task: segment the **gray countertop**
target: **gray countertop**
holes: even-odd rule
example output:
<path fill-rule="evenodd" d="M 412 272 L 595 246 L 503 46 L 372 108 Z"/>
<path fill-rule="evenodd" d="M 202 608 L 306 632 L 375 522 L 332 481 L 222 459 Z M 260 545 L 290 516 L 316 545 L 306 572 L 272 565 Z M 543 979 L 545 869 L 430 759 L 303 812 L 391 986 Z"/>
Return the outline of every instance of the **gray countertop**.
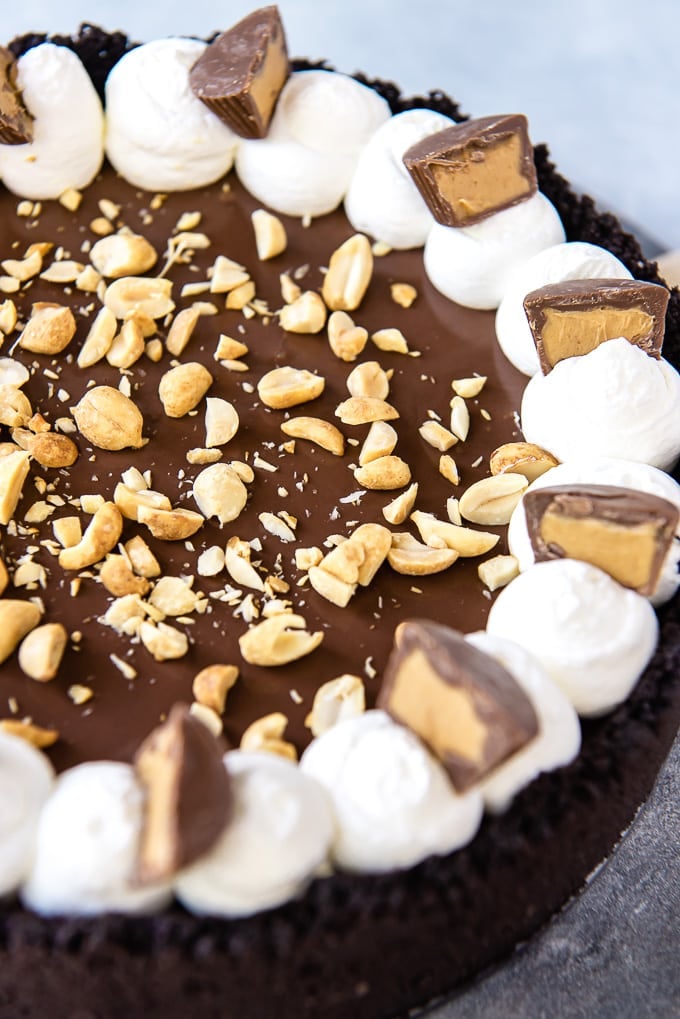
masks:
<path fill-rule="evenodd" d="M 640 1019 L 647 1016 L 656 1019 L 680 1015 L 680 772 L 680 742 L 678 738 L 651 796 L 607 862 L 592 878 L 587 888 L 556 918 L 503 965 L 449 1001 L 426 1012 L 428 1019 Z"/>
<path fill-rule="evenodd" d="M 670 0 L 495 0 L 473 3 L 450 0 L 344 0 L 343 4 L 313 0 L 279 0 L 292 54 L 326 58 L 338 69 L 351 73 L 356 70 L 397 81 L 405 93 L 422 93 L 438 87 L 456 98 L 473 115 L 521 111 L 528 115 L 534 142 L 547 141 L 561 171 L 584 190 L 669 248 L 680 247 L 680 3 Z M 626 1019 L 680 1015 L 680 741 L 676 744 L 653 794 L 610 859 L 585 890 L 552 924 L 498 969 L 450 1001 L 427 1012 L 431 1019 L 502 1019 L 509 1017 L 576 1019 Z M 233 23 L 256 6 L 251 0 L 218 5 L 210 0 L 166 0 L 162 7 L 123 0 L 32 0 L 3 8 L 4 39 L 29 30 L 74 32 L 82 20 L 121 29 L 142 42 L 168 34 L 204 35 Z"/>

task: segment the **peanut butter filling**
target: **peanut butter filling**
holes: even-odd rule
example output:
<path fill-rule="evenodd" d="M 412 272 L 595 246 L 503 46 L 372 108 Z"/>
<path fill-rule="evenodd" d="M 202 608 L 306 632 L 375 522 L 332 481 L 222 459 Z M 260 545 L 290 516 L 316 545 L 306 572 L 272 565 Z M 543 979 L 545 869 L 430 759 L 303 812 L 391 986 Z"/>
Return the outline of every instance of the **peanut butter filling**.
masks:
<path fill-rule="evenodd" d="M 462 690 L 443 683 L 441 677 L 435 672 L 423 651 L 415 650 L 405 660 L 396 677 L 390 696 L 390 708 L 397 717 L 403 717 L 409 719 L 409 727 L 422 734 L 426 734 L 427 741 L 439 758 L 444 758 L 453 754 L 471 762 L 478 763 L 483 760 L 488 728 L 480 721 L 471 698 Z M 409 677 L 418 676 L 417 684 Z"/>
<path fill-rule="evenodd" d="M 471 145 L 463 159 L 456 161 L 455 174 L 451 173 L 451 166 L 439 163 L 432 163 L 432 171 L 436 185 L 445 201 L 451 205 L 461 220 L 477 217 L 490 209 L 502 208 L 520 198 L 531 194 L 531 185 L 522 171 L 523 145 L 519 135 L 512 134 L 490 146 Z"/>
<path fill-rule="evenodd" d="M 548 510 L 541 520 L 541 538 L 549 545 L 559 546 L 567 557 L 586 561 L 606 572 L 624 586 L 636 589 L 645 587 L 653 571 L 658 545 L 658 528 L 652 521 L 633 525 L 623 525 L 598 519 L 570 518 L 562 513 Z"/>
<path fill-rule="evenodd" d="M 654 326 L 653 318 L 641 308 L 596 307 L 588 310 L 565 311 L 554 308 L 545 308 L 545 321 L 542 332 L 542 342 L 547 361 L 553 366 L 565 358 L 587 354 L 608 340 L 623 336 L 635 344 L 649 336 Z"/>

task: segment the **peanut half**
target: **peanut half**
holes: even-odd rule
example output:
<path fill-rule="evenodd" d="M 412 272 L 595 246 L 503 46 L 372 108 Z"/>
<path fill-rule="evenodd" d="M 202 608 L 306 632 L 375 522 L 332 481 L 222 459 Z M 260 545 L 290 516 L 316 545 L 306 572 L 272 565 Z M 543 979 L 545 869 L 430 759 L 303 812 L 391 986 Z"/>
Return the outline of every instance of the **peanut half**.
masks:
<path fill-rule="evenodd" d="M 392 535 L 391 547 L 387 557 L 389 565 L 398 573 L 413 576 L 420 576 L 436 574 L 450 567 L 458 559 L 459 555 L 457 551 L 447 548 L 433 548 L 420 542 L 407 532 L 397 532 Z"/>
<path fill-rule="evenodd" d="M 283 734 L 289 721 L 286 716 L 278 711 L 256 720 L 245 730 L 241 739 L 240 747 L 241 751 L 272 753 L 291 760 L 297 760 L 297 751 L 294 745 L 282 739 Z"/>
<path fill-rule="evenodd" d="M 0 664 L 4 662 L 15 650 L 26 635 L 38 625 L 42 614 L 40 608 L 31 601 L 12 599 L 1 599 L 0 604 Z"/>
<path fill-rule="evenodd" d="M 72 312 L 69 307 L 50 303 L 35 303 L 33 307 L 31 316 L 19 339 L 19 345 L 24 349 L 35 353 L 51 355 L 59 353 L 65 349 L 71 341 L 76 331 L 76 323 Z"/>
<path fill-rule="evenodd" d="M 136 277 L 148 271 L 156 264 L 158 257 L 156 250 L 144 237 L 130 232 L 121 232 L 104 237 L 95 243 L 90 252 L 90 259 L 94 267 L 102 276 L 114 279 L 125 277 Z"/>
<path fill-rule="evenodd" d="M 379 457 L 363 466 L 356 468 L 354 472 L 354 478 L 361 487 L 373 490 L 390 490 L 400 488 L 410 484 L 411 474 L 409 466 L 400 457 L 393 455 Z"/>
<path fill-rule="evenodd" d="M 547 471 L 559 464 L 559 460 L 546 450 L 536 444 L 524 442 L 510 442 L 500 446 L 492 452 L 489 463 L 492 476 L 507 473 L 514 473 L 523 475 L 530 483 Z"/>
<path fill-rule="evenodd" d="M 373 256 L 370 243 L 365 235 L 355 234 L 336 249 L 331 256 L 328 270 L 324 278 L 322 296 L 328 308 L 333 311 L 338 310 L 352 311 L 359 307 L 371 280 L 373 271 Z"/>
<path fill-rule="evenodd" d="M 58 558 L 60 566 L 66 570 L 80 570 L 99 562 L 116 546 L 122 532 L 124 518 L 114 502 L 104 502 L 97 510 L 78 544 L 62 549 Z"/>
<path fill-rule="evenodd" d="M 19 664 L 23 672 L 31 678 L 39 682 L 49 682 L 56 677 L 68 640 L 68 635 L 64 626 L 60 623 L 47 623 L 35 628 L 25 636 L 19 648 L 18 656 Z"/>
<path fill-rule="evenodd" d="M 353 362 L 363 350 L 368 340 L 368 333 L 366 329 L 355 325 L 351 317 L 345 311 L 335 311 L 329 316 L 327 329 L 329 344 L 333 352 L 337 357 L 346 362 Z"/>
<path fill-rule="evenodd" d="M 275 257 L 285 251 L 287 244 L 287 237 L 284 225 L 278 217 L 263 209 L 257 209 L 250 214 L 254 232 L 258 259 L 264 261 Z"/>
<path fill-rule="evenodd" d="M 7 525 L 12 519 L 23 490 L 24 483 L 29 473 L 29 467 L 30 453 L 18 449 L 0 457 L 0 524 Z"/>
<path fill-rule="evenodd" d="M 342 456 L 344 452 L 344 436 L 336 426 L 320 418 L 302 416 L 289 419 L 281 424 L 281 429 L 287 436 L 304 439 L 338 456 Z"/>
<path fill-rule="evenodd" d="M 365 689 L 361 678 L 352 674 L 344 674 L 323 684 L 317 691 L 314 698 L 312 709 L 305 720 L 305 724 L 316 738 L 337 724 L 347 719 L 357 717 L 365 711 Z"/>
<path fill-rule="evenodd" d="M 490 525 L 503 525 L 509 523 L 510 518 L 522 495 L 528 486 L 528 480 L 523 474 L 507 473 L 485 478 L 469 487 L 459 498 L 459 509 L 462 517 L 475 523 Z"/>
<path fill-rule="evenodd" d="M 490 551 L 499 541 L 499 536 L 493 533 L 480 531 L 439 520 L 432 514 L 421 511 L 415 511 L 411 517 L 426 544 L 433 548 L 442 549 L 446 548 L 454 550 L 462 557 L 474 557 Z"/>
<path fill-rule="evenodd" d="M 293 303 L 285 305 L 281 310 L 279 320 L 281 326 L 285 331 L 301 334 L 316 334 L 322 330 L 326 322 L 327 309 L 319 294 L 313 291 L 305 291 Z"/>
<path fill-rule="evenodd" d="M 237 666 L 229 664 L 213 664 L 201 670 L 194 678 L 192 686 L 192 693 L 197 702 L 212 709 L 219 715 L 223 713 L 228 692 L 234 685 L 238 679 L 239 673 Z"/>
<path fill-rule="evenodd" d="M 215 516 L 221 524 L 229 523 L 238 517 L 246 504 L 248 492 L 244 484 L 236 472 L 226 464 L 216 463 L 206 468 L 198 474 L 193 485 L 192 494 L 201 513 L 207 518 Z"/>
<path fill-rule="evenodd" d="M 205 395 L 214 381 L 212 374 L 200 362 L 186 362 L 167 371 L 160 380 L 158 391 L 166 416 L 173 418 L 181 418 L 194 409 Z"/>
<path fill-rule="evenodd" d="M 283 366 L 267 372 L 260 380 L 257 387 L 258 394 L 262 402 L 268 407 L 275 409 L 285 409 L 314 399 L 321 395 L 325 386 L 325 379 L 305 369 L 296 369 L 290 366 Z"/>
<path fill-rule="evenodd" d="M 322 643 L 324 636 L 322 631 L 311 633 L 307 631 L 304 617 L 291 613 L 283 613 L 266 619 L 254 626 L 239 638 L 239 646 L 244 659 L 250 664 L 271 667 L 286 664 L 309 654 Z"/>

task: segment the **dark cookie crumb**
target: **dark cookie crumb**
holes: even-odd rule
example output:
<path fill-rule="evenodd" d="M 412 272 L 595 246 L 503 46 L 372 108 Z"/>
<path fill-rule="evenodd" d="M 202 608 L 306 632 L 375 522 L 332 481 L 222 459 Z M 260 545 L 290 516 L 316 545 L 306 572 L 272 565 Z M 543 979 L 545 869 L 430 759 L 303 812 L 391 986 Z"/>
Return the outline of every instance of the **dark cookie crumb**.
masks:
<path fill-rule="evenodd" d="M 137 43 L 132 43 L 125 34 L 119 31 L 109 32 L 88 23 L 82 23 L 76 36 L 54 35 L 50 36 L 44 33 L 28 33 L 17 38 L 9 44 L 9 48 L 17 58 L 36 46 L 48 42 L 67 47 L 77 54 L 87 70 L 100 97 L 103 101 L 105 80 L 111 69 L 125 53 L 136 47 Z"/>

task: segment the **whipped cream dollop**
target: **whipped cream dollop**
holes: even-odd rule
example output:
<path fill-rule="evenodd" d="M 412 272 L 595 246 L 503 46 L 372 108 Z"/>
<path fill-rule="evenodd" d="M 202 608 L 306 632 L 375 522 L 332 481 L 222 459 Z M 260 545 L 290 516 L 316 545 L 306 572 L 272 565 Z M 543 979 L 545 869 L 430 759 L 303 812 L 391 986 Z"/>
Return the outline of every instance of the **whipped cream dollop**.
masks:
<path fill-rule="evenodd" d="M 66 47 L 44 43 L 27 51 L 17 62 L 17 85 L 23 96 L 23 100 L 33 118 L 33 142 L 20 145 L 0 145 L 0 177 L 10 191 L 27 199 L 38 200 L 56 199 L 69 188 L 80 189 L 90 184 L 101 167 L 104 154 L 104 116 L 100 100 L 82 63 L 76 54 Z"/>
<path fill-rule="evenodd" d="M 33 854 L 37 825 L 41 809 L 50 794 L 54 778 L 54 771 L 47 757 L 24 740 L 0 730 L 0 898 L 14 891 L 23 880 L 30 867 Z"/>
<path fill-rule="evenodd" d="M 105 94 L 107 120 L 106 153 L 114 168 L 133 185 L 151 191 L 189 190 L 212 183 L 227 173 L 233 164 L 238 138 L 192 91 L 188 73 L 206 48 L 206 43 L 186 38 L 166 38 L 147 43 L 130 51 L 114 66 L 107 79 Z"/>
<path fill-rule="evenodd" d="M 466 640 L 481 651 L 494 658 L 507 669 L 530 700 L 538 720 L 538 734 L 482 780 L 479 786 L 486 808 L 495 813 L 505 811 L 517 793 L 542 773 L 567 765 L 578 755 L 581 743 L 581 729 L 577 713 L 566 695 L 549 676 L 545 669 L 533 655 L 514 641 L 480 631 L 466 635 Z"/>
<path fill-rule="evenodd" d="M 245 139 L 240 142 L 236 159 L 237 174 L 248 191 L 260 201 L 280 213 L 298 216 L 321 216 L 334 210 L 342 201 L 348 189 L 361 151 L 378 127 L 390 117 L 389 105 L 375 91 L 340 73 L 322 70 L 293 72 L 281 91 L 267 136 L 262 139 Z"/>
<path fill-rule="evenodd" d="M 526 440 L 544 447 L 562 462 L 589 456 L 605 456 L 648 463 L 663 470 L 670 470 L 680 455 L 680 375 L 666 360 L 653 358 L 624 338 L 616 338 L 605 342 L 587 354 L 561 360 L 546 377 L 538 373 L 529 380 L 523 395 L 521 407 L 521 427 Z"/>
<path fill-rule="evenodd" d="M 368 234 L 396 249 L 406 249 L 423 246 L 435 221 L 403 162 L 403 156 L 410 147 L 425 138 L 454 124 L 450 117 L 425 109 L 414 109 L 397 114 L 380 126 L 361 153 L 345 201 L 345 214 L 356 231 Z"/>
<path fill-rule="evenodd" d="M 329 802 L 322 787 L 290 761 L 271 754 L 233 751 L 225 755 L 224 762 L 230 775 L 234 801 L 232 817 L 219 840 L 207 854 L 177 876 L 175 886 L 177 896 L 189 910 L 195 913 L 235 917 L 248 915 L 281 904 L 302 892 L 315 874 L 320 873 L 326 864 L 334 832 L 334 821 Z"/>
<path fill-rule="evenodd" d="M 456 228 L 435 224 L 427 237 L 424 253 L 425 270 L 431 282 L 444 296 L 464 306 L 482 310 L 496 309 L 506 291 L 513 268 L 537 253 L 564 240 L 564 229 L 556 209 L 542 193 L 538 192 L 528 199 L 468 227 Z"/>
<path fill-rule="evenodd" d="M 339 865 L 354 871 L 379 872 L 412 866 L 431 854 L 443 855 L 468 843 L 477 831 L 482 815 L 482 800 L 478 789 L 458 796 L 442 767 L 412 731 L 394 722 L 384 711 L 371 710 L 356 718 L 344 721 L 312 741 L 301 758 L 300 766 L 304 773 L 313 776 L 328 790 L 338 825 L 332 854 Z"/>
<path fill-rule="evenodd" d="M 565 485 L 606 485 L 627 488 L 658 496 L 671 502 L 680 508 L 680 485 L 666 473 L 650 465 L 611 457 L 586 457 L 560 464 L 531 482 L 526 492 L 541 488 Z M 508 529 L 508 542 L 510 553 L 518 559 L 520 571 L 524 571 L 534 563 L 534 555 L 528 531 L 522 498 L 513 512 Z M 654 591 L 650 597 L 652 604 L 661 605 L 671 598 L 680 585 L 680 530 L 667 553 Z"/>
<path fill-rule="evenodd" d="M 43 915 L 73 914 L 86 915 L 114 911 L 134 914 L 152 912 L 165 907 L 171 898 L 170 884 L 157 884 L 141 887 L 135 883 L 136 856 L 143 820 L 143 793 L 131 765 L 107 761 L 96 761 L 79 765 L 62 773 L 43 809 L 38 823 L 34 859 L 21 893 L 25 905 Z"/>
<path fill-rule="evenodd" d="M 530 376 L 541 370 L 535 344 L 523 304 L 524 298 L 532 291 L 550 284 L 583 279 L 632 279 L 630 272 L 618 258 L 602 247 L 584 242 L 566 242 L 546 248 L 522 264 L 518 264 L 508 276 L 506 289 L 497 311 L 495 325 L 498 342 L 505 355 L 518 370 Z"/>
<path fill-rule="evenodd" d="M 595 716 L 606 713 L 627 698 L 654 652 L 658 635 L 658 622 L 650 602 L 635 592 L 623 587 L 598 568 L 576 560 L 561 559 L 535 564 L 517 577 L 501 591 L 491 608 L 486 631 L 493 636 L 515 641 L 535 656 L 567 696 L 580 715 Z"/>

